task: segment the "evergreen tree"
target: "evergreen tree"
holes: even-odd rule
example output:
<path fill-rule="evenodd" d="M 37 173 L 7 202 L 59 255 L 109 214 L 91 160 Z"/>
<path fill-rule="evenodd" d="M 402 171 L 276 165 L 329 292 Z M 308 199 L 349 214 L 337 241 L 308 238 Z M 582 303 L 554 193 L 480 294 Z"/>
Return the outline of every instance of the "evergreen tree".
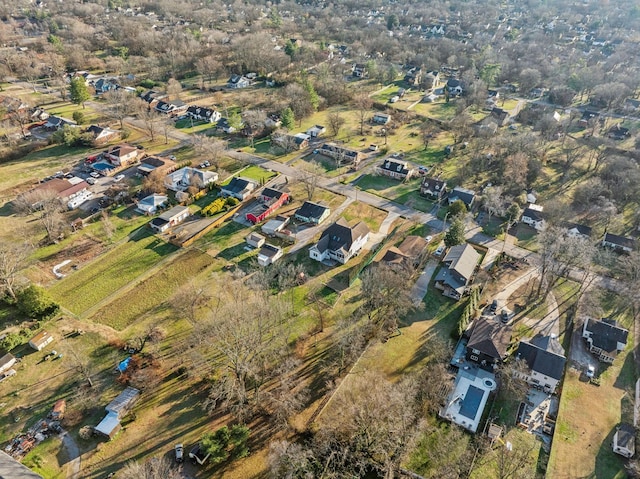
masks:
<path fill-rule="evenodd" d="M 445 236 L 444 241 L 447 247 L 450 247 L 461 244 L 465 242 L 464 229 L 465 229 L 463 219 L 457 216 L 452 222 L 450 227 Z"/>
<path fill-rule="evenodd" d="M 282 127 L 287 129 L 289 130 L 295 127 L 295 116 L 293 111 L 289 106 L 282 111 L 281 116 Z"/>
<path fill-rule="evenodd" d="M 85 106 L 85 102 L 91 97 L 88 88 L 83 77 L 76 77 L 71 80 L 70 87 L 70 97 L 72 102 L 79 105 L 81 104 L 84 110 Z"/>

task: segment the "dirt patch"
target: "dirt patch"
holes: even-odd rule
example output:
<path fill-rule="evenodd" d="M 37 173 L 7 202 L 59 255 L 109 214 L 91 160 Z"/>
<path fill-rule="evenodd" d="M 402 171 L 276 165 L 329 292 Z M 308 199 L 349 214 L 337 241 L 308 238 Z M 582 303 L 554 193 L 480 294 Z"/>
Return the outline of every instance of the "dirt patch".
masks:
<path fill-rule="evenodd" d="M 43 275 L 48 279 L 57 279 L 52 271 L 53 267 L 67 260 L 71 261 L 58 271 L 62 274 L 66 274 L 73 269 L 92 260 L 102 253 L 104 249 L 104 244 L 96 238 L 84 236 L 68 247 L 58 252 L 43 259 L 38 265 L 41 270 Z"/>

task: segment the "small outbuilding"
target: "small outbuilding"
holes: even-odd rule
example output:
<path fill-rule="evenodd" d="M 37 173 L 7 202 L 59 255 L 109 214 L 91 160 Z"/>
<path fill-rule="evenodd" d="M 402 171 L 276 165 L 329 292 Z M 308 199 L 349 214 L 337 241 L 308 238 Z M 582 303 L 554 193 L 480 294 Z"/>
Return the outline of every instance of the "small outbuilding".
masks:
<path fill-rule="evenodd" d="M 110 439 L 112 439 L 122 427 L 120 421 L 133 407 L 139 398 L 140 392 L 137 388 L 128 387 L 123 391 L 106 406 L 107 415 L 102 420 L 94 429 L 95 432 Z"/>
<path fill-rule="evenodd" d="M 0 352 L 0 374 L 1 374 L 10 369 L 16 362 L 16 358 L 10 353 L 6 352 L 4 353 Z"/>
<path fill-rule="evenodd" d="M 612 446 L 614 452 L 627 458 L 631 458 L 635 453 L 635 438 L 636 432 L 634 427 L 628 424 L 622 423 L 617 429 L 614 435 Z"/>
<path fill-rule="evenodd" d="M 258 233 L 252 232 L 246 237 L 246 241 L 248 245 L 254 248 L 259 248 L 263 246 L 265 244 L 266 238 Z"/>
<path fill-rule="evenodd" d="M 30 339 L 28 343 L 31 347 L 37 351 L 41 351 L 43 349 L 54 340 L 53 336 L 47 331 L 43 330 Z"/>

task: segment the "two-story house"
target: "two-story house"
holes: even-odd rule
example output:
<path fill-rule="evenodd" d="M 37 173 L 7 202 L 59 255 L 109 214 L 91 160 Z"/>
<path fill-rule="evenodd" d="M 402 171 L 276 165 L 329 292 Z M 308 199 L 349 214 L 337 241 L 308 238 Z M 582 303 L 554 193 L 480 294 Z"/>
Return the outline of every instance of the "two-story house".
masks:
<path fill-rule="evenodd" d="M 126 166 L 131 164 L 137 160 L 140 150 L 133 146 L 125 144 L 111 146 L 101 155 L 115 166 Z"/>
<path fill-rule="evenodd" d="M 618 354 L 623 351 L 626 347 L 629 332 L 628 330 L 618 326 L 616 321 L 608 318 L 603 318 L 599 320 L 588 318 L 584 321 L 582 335 L 585 340 L 589 348 L 590 352 L 597 356 L 601 362 L 613 363 Z"/>
<path fill-rule="evenodd" d="M 376 167 L 376 171 L 378 174 L 400 180 L 410 179 L 415 174 L 415 169 L 410 166 L 407 162 L 391 158 L 386 158 L 382 164 Z"/>
<path fill-rule="evenodd" d="M 344 218 L 340 218 L 335 222 L 322 232 L 319 242 L 312 246 L 309 251 L 310 257 L 318 261 L 323 261 L 330 259 L 345 264 L 349 259 L 358 254 L 368 241 L 369 235 L 369 229 L 364 222 L 359 222 L 352 228 Z"/>
<path fill-rule="evenodd" d="M 465 355 L 466 360 L 477 364 L 481 368 L 492 372 L 507 358 L 507 351 L 511 336 L 511 327 L 494 321 L 483 318 L 479 318 L 474 321 L 467 334 L 469 338 L 467 343 Z"/>
<path fill-rule="evenodd" d="M 521 222 L 530 226 L 538 231 L 544 230 L 545 226 L 545 221 L 543 213 L 543 208 L 541 205 L 531 204 L 522 212 Z"/>
<path fill-rule="evenodd" d="M 337 161 L 339 165 L 352 164 L 353 166 L 357 166 L 363 158 L 363 154 L 356 150 L 339 146 L 334 143 L 325 143 L 318 149 L 320 154 L 327 156 Z"/>
<path fill-rule="evenodd" d="M 523 361 L 525 368 L 520 374 L 523 379 L 533 386 L 538 386 L 550 393 L 554 393 L 559 383 L 562 379 L 566 362 L 565 352 L 556 337 L 552 336 L 537 336 L 527 341 L 521 340 L 515 353 L 515 359 Z"/>
<path fill-rule="evenodd" d="M 470 284 L 481 256 L 472 246 L 468 244 L 454 246 L 450 249 L 443 261 L 446 267 L 442 267 L 435 280 L 435 287 L 443 291 L 443 295 L 457 300 L 461 299 L 467 290 L 468 285 Z"/>
<path fill-rule="evenodd" d="M 435 178 L 423 178 L 420 187 L 420 194 L 432 200 L 436 201 L 440 201 L 443 197 L 447 190 L 446 187 L 446 181 Z"/>

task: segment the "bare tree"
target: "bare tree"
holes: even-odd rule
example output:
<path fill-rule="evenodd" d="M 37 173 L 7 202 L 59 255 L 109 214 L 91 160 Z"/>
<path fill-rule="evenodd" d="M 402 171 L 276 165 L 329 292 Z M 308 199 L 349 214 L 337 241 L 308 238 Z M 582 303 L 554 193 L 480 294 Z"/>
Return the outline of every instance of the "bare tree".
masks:
<path fill-rule="evenodd" d="M 150 194 L 154 193 L 161 194 L 166 193 L 165 176 L 164 172 L 158 170 L 154 170 L 143 179 L 142 184 L 143 191 Z"/>
<path fill-rule="evenodd" d="M 353 101 L 354 107 L 356 108 L 358 115 L 360 127 L 360 135 L 364 135 L 364 126 L 366 121 L 367 115 L 370 111 L 373 105 L 372 99 L 365 93 L 361 93 L 356 96 Z"/>
<path fill-rule="evenodd" d="M 217 167 L 223 154 L 226 150 L 226 142 L 215 138 L 202 135 L 193 135 L 192 139 L 192 143 L 197 154 L 210 161 L 211 164 Z"/>
<path fill-rule="evenodd" d="M 488 187 L 483 190 L 483 205 L 488 214 L 489 220 L 494 215 L 503 216 L 506 210 L 505 203 L 505 199 L 503 196 L 503 188 L 499 185 L 494 187 Z"/>
<path fill-rule="evenodd" d="M 129 462 L 118 472 L 118 477 L 125 479 L 181 479 L 182 475 L 179 470 L 174 468 L 173 464 L 164 456 L 153 458 L 144 462 L 134 461 Z"/>
<path fill-rule="evenodd" d="M 298 179 L 302 184 L 307 194 L 308 200 L 312 200 L 317 187 L 324 171 L 320 164 L 316 162 L 304 163 L 303 166 L 298 169 Z"/>
<path fill-rule="evenodd" d="M 54 241 L 62 231 L 63 223 L 62 211 L 64 207 L 56 191 L 49 189 L 36 189 L 19 196 L 14 203 L 18 211 L 24 214 L 35 214 L 39 221 L 44 228 L 49 241 Z"/>
<path fill-rule="evenodd" d="M 171 300 L 171 306 L 177 314 L 185 318 L 193 325 L 197 323 L 202 309 L 206 307 L 211 298 L 204 287 L 198 284 L 192 279 L 180 288 Z"/>
<path fill-rule="evenodd" d="M 182 86 L 179 81 L 174 78 L 170 78 L 167 83 L 167 87 L 166 88 L 167 94 L 171 100 L 179 100 L 182 92 Z"/>
<path fill-rule="evenodd" d="M 105 100 L 108 107 L 105 110 L 105 114 L 110 118 L 119 122 L 121 130 L 124 128 L 124 119 L 134 112 L 132 107 L 134 98 L 131 93 L 123 89 L 118 88 L 104 93 L 103 97 Z"/>
<path fill-rule="evenodd" d="M 137 116 L 143 123 L 145 129 L 149 135 L 151 141 L 155 141 L 155 136 L 157 132 L 158 126 L 159 121 L 160 122 L 161 118 L 158 112 L 151 108 L 145 101 L 141 100 L 137 100 L 136 106 L 136 110 Z"/>
<path fill-rule="evenodd" d="M 344 118 L 339 112 L 330 112 L 327 116 L 327 121 L 330 130 L 333 137 L 337 137 L 341 129 L 344 125 L 346 120 Z"/>
<path fill-rule="evenodd" d="M 5 240 L 0 240 L 0 293 L 9 295 L 14 301 L 16 298 L 16 289 L 19 278 L 19 272 L 25 268 L 28 264 L 28 259 L 32 250 L 32 246 L 27 242 L 12 242 Z"/>

